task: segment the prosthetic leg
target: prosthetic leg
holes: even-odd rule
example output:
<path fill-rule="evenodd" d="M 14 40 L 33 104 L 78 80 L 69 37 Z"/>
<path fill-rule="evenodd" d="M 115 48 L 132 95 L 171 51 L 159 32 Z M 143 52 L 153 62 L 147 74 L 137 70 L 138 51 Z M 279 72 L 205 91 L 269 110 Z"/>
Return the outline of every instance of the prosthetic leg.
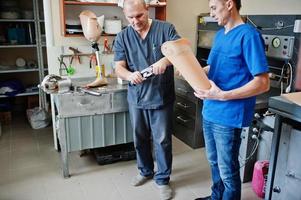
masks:
<path fill-rule="evenodd" d="M 83 30 L 85 38 L 91 42 L 92 43 L 92 47 L 95 53 L 97 62 L 96 65 L 96 80 L 91 83 L 88 84 L 87 87 L 95 87 L 108 84 L 104 74 L 102 74 L 102 69 L 101 71 L 100 65 L 99 50 L 97 42 L 100 38 L 102 30 L 102 27 L 98 24 L 96 15 L 91 11 L 86 10 L 81 12 L 79 16 Z"/>
<path fill-rule="evenodd" d="M 192 87 L 194 89 L 209 89 L 211 86 L 209 81 L 203 69 L 192 52 L 189 41 L 186 39 L 177 39 L 179 40 L 165 42 L 162 46 L 161 50 L 163 54 L 177 69 Z"/>

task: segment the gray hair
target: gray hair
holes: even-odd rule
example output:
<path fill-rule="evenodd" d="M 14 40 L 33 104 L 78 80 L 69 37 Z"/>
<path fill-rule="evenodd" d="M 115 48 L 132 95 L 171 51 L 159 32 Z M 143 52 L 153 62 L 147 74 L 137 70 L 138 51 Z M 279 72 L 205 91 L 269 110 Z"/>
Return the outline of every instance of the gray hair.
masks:
<path fill-rule="evenodd" d="M 145 7 L 146 9 L 146 5 L 145 0 L 124 0 L 123 5 L 123 9 L 127 6 L 132 6 L 136 4 L 142 4 L 144 8 Z"/>

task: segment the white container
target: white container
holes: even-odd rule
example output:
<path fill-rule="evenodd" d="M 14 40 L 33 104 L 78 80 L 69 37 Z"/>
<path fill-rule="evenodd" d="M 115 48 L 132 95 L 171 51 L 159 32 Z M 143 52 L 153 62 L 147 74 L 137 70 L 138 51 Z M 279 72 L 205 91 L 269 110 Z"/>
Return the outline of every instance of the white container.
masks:
<path fill-rule="evenodd" d="M 116 34 L 120 32 L 122 27 L 122 24 L 120 19 L 105 19 L 104 26 L 104 30 L 106 34 Z"/>
<path fill-rule="evenodd" d="M 19 67 L 25 67 L 26 66 L 26 62 L 24 58 L 20 57 L 18 57 L 15 62 L 16 66 Z"/>

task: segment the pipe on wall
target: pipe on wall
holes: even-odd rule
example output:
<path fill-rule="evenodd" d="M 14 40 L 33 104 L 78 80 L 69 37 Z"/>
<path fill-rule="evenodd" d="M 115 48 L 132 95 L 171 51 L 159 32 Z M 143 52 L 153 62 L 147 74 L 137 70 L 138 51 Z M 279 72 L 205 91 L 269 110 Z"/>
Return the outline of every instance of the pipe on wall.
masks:
<path fill-rule="evenodd" d="M 44 10 L 45 25 L 46 41 L 47 47 L 54 46 L 54 38 L 53 31 L 52 14 L 51 3 L 52 1 L 47 0 L 43 0 Z"/>

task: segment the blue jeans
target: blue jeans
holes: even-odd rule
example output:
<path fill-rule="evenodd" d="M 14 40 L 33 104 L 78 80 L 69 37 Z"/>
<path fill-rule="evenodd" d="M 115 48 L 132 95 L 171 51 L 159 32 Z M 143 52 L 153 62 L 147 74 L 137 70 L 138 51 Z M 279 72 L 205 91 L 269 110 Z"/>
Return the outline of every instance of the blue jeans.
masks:
<path fill-rule="evenodd" d="M 211 169 L 211 173 L 213 185 L 211 186 L 212 192 L 211 196 L 212 200 L 241 200 L 241 183 L 239 170 L 240 168 L 238 157 L 239 155 L 239 150 L 241 142 L 241 129 L 229 127 L 210 122 L 203 119 L 203 126 L 205 143 L 207 158 Z"/>
<path fill-rule="evenodd" d="M 169 183 L 172 166 L 172 147 L 171 136 L 173 132 L 173 103 L 167 105 L 160 109 L 140 109 L 133 106 L 129 103 L 129 110 L 134 133 L 134 143 L 136 151 L 137 159 L 138 170 L 142 176 L 154 176 L 154 179 L 158 185 L 165 185 Z M 153 148 L 157 163 L 157 172 L 154 174 L 154 160 L 152 154 L 152 150 Z"/>

